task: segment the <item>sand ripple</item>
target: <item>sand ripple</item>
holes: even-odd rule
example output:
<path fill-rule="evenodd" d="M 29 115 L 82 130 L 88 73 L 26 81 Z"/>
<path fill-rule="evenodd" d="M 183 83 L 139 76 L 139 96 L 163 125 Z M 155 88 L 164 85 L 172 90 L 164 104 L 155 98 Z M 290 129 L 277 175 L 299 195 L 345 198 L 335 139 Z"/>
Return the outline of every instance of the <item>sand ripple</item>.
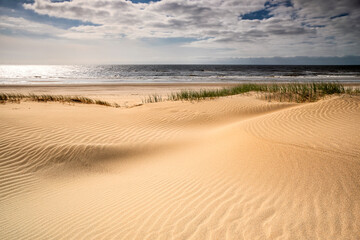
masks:
<path fill-rule="evenodd" d="M 337 97 L 306 104 L 270 103 L 256 99 L 251 96 L 237 96 L 196 103 L 180 102 L 169 102 L 146 105 L 130 109 L 116 109 L 97 106 L 71 106 L 56 104 L 23 103 L 19 105 L 11 104 L 0 106 L 0 177 L 0 238 L 5 239 L 357 239 L 360 233 L 360 98 Z"/>

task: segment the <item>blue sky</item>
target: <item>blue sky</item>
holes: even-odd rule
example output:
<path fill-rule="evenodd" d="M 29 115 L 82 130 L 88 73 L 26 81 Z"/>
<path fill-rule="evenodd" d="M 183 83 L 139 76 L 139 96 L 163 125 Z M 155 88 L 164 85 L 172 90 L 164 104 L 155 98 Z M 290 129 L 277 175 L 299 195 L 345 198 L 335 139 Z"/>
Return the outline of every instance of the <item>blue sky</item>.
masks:
<path fill-rule="evenodd" d="M 360 55 L 360 2 L 353 0 L 320 0 L 316 1 L 304 0 L 160 0 L 156 1 L 138 0 L 74 0 L 70 1 L 52 0 L 0 0 L 0 64 L 61 64 L 144 63 L 250 63 L 257 59 L 265 59 L 268 63 L 275 62 L 279 59 L 291 59 L 295 62 L 314 64 L 330 59 L 347 64 Z"/>

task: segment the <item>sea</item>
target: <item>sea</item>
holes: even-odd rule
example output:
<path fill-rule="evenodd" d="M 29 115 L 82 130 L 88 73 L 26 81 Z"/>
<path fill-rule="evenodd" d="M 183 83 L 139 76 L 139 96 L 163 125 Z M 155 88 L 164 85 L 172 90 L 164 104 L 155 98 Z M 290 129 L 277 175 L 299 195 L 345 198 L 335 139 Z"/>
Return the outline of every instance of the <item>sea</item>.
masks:
<path fill-rule="evenodd" d="M 126 83 L 221 83 L 228 82 L 232 83 L 265 82 L 328 82 L 353 83 L 360 83 L 360 66 L 343 66 L 281 65 L 0 65 L 0 85 L 21 85 L 44 84 L 103 84 Z"/>

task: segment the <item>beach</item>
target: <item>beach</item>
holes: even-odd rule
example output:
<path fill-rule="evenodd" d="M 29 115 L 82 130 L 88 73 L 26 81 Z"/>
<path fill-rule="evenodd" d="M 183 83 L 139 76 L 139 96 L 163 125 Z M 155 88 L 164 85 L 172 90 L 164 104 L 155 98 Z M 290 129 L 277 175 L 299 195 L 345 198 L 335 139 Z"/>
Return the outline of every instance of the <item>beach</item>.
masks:
<path fill-rule="evenodd" d="M 30 85 L 0 85 L 0 92 L 64 95 L 78 95 L 118 103 L 120 108 L 86 104 L 50 102 L 46 103 L 30 102 L 0 104 L 0 239 L 7 239 L 359 239 L 360 229 L 360 96 L 333 95 L 315 102 L 305 103 L 266 101 L 251 93 L 198 101 L 168 101 L 144 104 L 143 99 L 154 93 L 163 96 L 184 89 L 213 89 L 235 85 L 224 83 L 170 83 L 138 84 Z"/>
<path fill-rule="evenodd" d="M 117 102 L 120 106 L 129 107 L 136 105 L 142 104 L 144 100 L 151 95 L 156 94 L 165 98 L 170 94 L 176 92 L 183 90 L 215 89 L 234 86 L 237 84 L 235 83 L 161 83 L 128 83 L 106 84 L 97 83 L 95 84 L 49 84 L 23 85 L 19 84 L 5 85 L 7 84 L 0 85 L 0 92 L 20 94 L 33 94 L 40 95 L 44 94 L 55 95 L 61 95 L 80 96 L 112 102 Z"/>

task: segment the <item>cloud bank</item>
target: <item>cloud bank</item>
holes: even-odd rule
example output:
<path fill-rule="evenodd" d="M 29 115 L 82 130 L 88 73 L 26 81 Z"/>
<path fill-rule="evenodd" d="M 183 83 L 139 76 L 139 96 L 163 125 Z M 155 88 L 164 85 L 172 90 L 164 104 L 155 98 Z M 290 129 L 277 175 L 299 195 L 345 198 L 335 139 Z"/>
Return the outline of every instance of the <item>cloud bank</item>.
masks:
<path fill-rule="evenodd" d="M 18 27 L 30 25 L 24 17 L 18 19 L 2 16 L 0 23 L 0 28 L 15 31 L 46 35 L 50 37 L 63 39 L 96 40 L 117 40 L 124 39 L 140 43 L 144 46 L 150 43 L 149 39 L 168 39 L 167 44 L 176 43 L 177 48 L 196 49 L 201 52 L 199 59 L 209 56 L 220 58 L 233 57 L 270 57 L 279 56 L 283 57 L 306 56 L 335 56 L 360 55 L 359 39 L 360 35 L 360 1 L 350 0 L 319 0 L 315 1 L 305 0 L 167 0 L 145 3 L 134 3 L 128 0 L 80 0 L 64 1 L 36 0 L 34 2 L 22 4 L 23 8 L 32 11 L 37 14 L 49 16 L 55 19 L 62 18 L 89 22 L 93 24 L 73 26 L 62 30 L 40 23 L 34 23 L 34 27 Z"/>

